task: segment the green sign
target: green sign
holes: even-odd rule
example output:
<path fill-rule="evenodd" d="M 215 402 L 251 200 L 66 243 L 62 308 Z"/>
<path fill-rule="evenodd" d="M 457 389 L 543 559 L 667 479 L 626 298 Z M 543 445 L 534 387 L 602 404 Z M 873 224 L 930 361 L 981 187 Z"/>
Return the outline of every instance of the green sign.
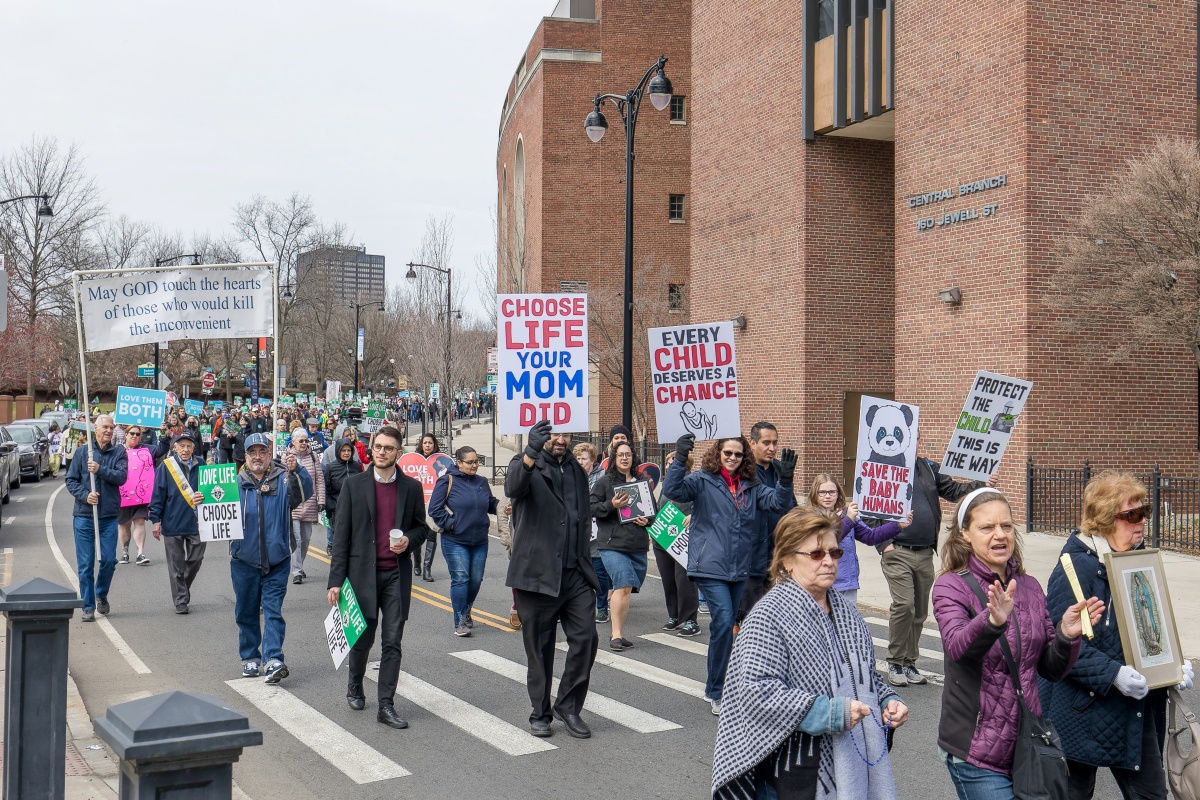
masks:
<path fill-rule="evenodd" d="M 274 458 L 281 458 L 287 447 L 290 436 L 290 432 L 277 431 L 274 435 Z"/>
<path fill-rule="evenodd" d="M 237 469 L 235 464 L 217 464 L 200 466 L 197 490 L 205 497 L 197 508 L 198 515 L 199 535 L 202 542 L 243 539 L 241 512 L 237 482 Z"/>
<path fill-rule="evenodd" d="M 66 399 L 63 401 L 64 409 L 78 410 L 78 403 L 77 399 Z"/>
<path fill-rule="evenodd" d="M 279 407 L 284 408 L 291 408 L 294 404 L 294 399 L 289 396 L 280 398 L 278 402 Z"/>
<path fill-rule="evenodd" d="M 212 425 L 204 424 L 199 426 L 202 442 L 207 443 L 211 443 L 212 439 Z"/>
<path fill-rule="evenodd" d="M 305 403 L 309 402 L 308 395 L 303 393 L 298 393 L 295 397 L 295 401 L 298 403 Z"/>
<path fill-rule="evenodd" d="M 386 419 L 386 407 L 383 402 L 375 401 L 371 401 L 368 405 L 366 413 L 363 419 L 362 426 L 363 430 L 369 433 L 374 433 L 381 429 L 385 423 Z"/>
<path fill-rule="evenodd" d="M 366 623 L 349 580 L 347 579 L 342 583 L 338 604 L 331 608 L 324 622 L 327 644 L 335 666 L 335 670 L 339 668 L 349 654 L 351 648 L 358 640 L 366 627 Z"/>
<path fill-rule="evenodd" d="M 679 563 L 686 567 L 688 562 L 687 551 L 688 532 L 685 523 L 686 517 L 675 504 L 668 500 L 663 501 L 659 511 L 651 525 L 647 529 L 647 533 Z"/>

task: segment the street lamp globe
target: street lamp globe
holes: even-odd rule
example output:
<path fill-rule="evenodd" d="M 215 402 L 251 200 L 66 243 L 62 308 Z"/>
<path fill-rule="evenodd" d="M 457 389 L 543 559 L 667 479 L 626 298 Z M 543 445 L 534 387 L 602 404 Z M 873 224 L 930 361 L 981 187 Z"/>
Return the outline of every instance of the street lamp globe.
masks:
<path fill-rule="evenodd" d="M 54 216 L 54 212 L 50 203 L 50 195 L 41 195 L 41 202 L 37 214 L 38 217 L 47 218 L 51 218 Z"/>
<path fill-rule="evenodd" d="M 660 68 L 650 82 L 648 88 L 649 97 L 652 104 L 655 109 L 661 111 L 665 109 L 670 103 L 673 91 L 671 83 L 661 68 Z"/>
<path fill-rule="evenodd" d="M 605 116 L 600 109 L 598 101 L 592 112 L 588 114 L 585 120 L 585 130 L 589 139 L 593 142 L 600 142 L 609 127 Z"/>
<path fill-rule="evenodd" d="M 407 278 L 405 279 L 414 280 L 418 277 L 414 266 L 411 262 L 408 265 L 408 271 L 405 276 Z"/>

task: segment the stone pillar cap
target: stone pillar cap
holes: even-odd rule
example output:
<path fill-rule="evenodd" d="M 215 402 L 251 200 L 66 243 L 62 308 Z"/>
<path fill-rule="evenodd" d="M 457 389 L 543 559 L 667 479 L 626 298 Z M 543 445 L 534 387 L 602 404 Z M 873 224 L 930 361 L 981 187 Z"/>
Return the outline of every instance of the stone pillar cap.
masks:
<path fill-rule="evenodd" d="M 0 612 L 27 611 L 67 611 L 82 607 L 83 602 L 74 590 L 38 577 L 0 588 Z"/>
<path fill-rule="evenodd" d="M 194 757 L 224 751 L 237 750 L 262 743 L 262 731 L 249 725 L 249 719 L 213 696 L 183 691 L 165 693 L 108 707 L 105 717 L 95 721 L 95 728 L 123 761 L 178 756 Z"/>

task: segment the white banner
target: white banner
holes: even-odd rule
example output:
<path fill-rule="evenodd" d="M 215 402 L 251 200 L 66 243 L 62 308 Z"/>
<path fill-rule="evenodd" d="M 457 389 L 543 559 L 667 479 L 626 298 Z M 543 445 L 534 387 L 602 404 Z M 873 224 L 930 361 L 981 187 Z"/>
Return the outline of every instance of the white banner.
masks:
<path fill-rule="evenodd" d="M 243 267 L 236 268 L 199 268 L 164 271 L 129 271 L 118 276 L 81 279 L 80 300 L 87 350 L 91 352 L 169 340 L 231 338 L 254 338 L 273 335 L 272 299 L 273 283 L 270 267 Z"/>
<path fill-rule="evenodd" d="M 498 298 L 499 431 L 503 434 L 522 434 L 541 419 L 548 419 L 557 432 L 587 432 L 589 424 L 587 295 L 581 294 L 500 294 Z"/>
<path fill-rule="evenodd" d="M 940 470 L 941 474 L 973 480 L 986 481 L 995 472 L 1033 385 L 1031 382 L 979 369 L 951 436 Z"/>
<path fill-rule="evenodd" d="M 739 436 L 741 432 L 733 325 L 731 321 L 716 323 L 698 324 L 648 329 L 658 439 L 659 443 L 669 443 L 690 432 L 700 441 Z"/>
<path fill-rule="evenodd" d="M 919 422 L 918 406 L 862 395 L 860 410 L 856 476 L 853 488 L 853 498 L 863 516 L 884 519 L 903 519 L 911 509 Z"/>

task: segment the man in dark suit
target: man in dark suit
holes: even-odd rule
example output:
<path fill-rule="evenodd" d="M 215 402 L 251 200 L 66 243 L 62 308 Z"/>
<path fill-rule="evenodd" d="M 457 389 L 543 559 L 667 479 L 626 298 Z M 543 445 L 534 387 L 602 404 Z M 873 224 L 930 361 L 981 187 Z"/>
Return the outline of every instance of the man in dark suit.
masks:
<path fill-rule="evenodd" d="M 424 496 L 419 482 L 403 474 L 396 466 L 403 437 L 394 427 L 385 426 L 375 434 L 371 447 L 372 464 L 366 471 L 345 479 L 338 499 L 328 586 L 328 602 L 336 606 L 344 579 L 348 578 L 368 626 L 349 654 L 349 678 L 347 701 L 352 709 L 361 710 L 366 706 L 362 682 L 381 613 L 383 620 L 381 635 L 382 655 L 378 679 L 378 721 L 394 728 L 406 728 L 409 724 L 395 712 L 394 696 L 401 664 L 403 631 L 410 609 L 412 573 L 410 551 L 423 543 L 426 535 Z"/>
<path fill-rule="evenodd" d="M 570 452 L 568 433 L 552 433 L 551 424 L 543 419 L 530 429 L 524 454 L 514 457 L 509 467 L 504 489 L 513 506 L 513 537 L 506 585 L 513 588 L 528 662 L 527 686 L 533 709 L 530 718 L 532 735 L 543 737 L 551 736 L 551 691 L 557 626 L 561 623 L 569 648 L 557 698 L 553 705 L 553 716 L 563 721 L 571 737 L 588 739 L 592 733 L 579 714 L 585 701 L 598 643 L 594 606 L 599 583 L 590 559 L 591 520 L 588 477 Z"/>

